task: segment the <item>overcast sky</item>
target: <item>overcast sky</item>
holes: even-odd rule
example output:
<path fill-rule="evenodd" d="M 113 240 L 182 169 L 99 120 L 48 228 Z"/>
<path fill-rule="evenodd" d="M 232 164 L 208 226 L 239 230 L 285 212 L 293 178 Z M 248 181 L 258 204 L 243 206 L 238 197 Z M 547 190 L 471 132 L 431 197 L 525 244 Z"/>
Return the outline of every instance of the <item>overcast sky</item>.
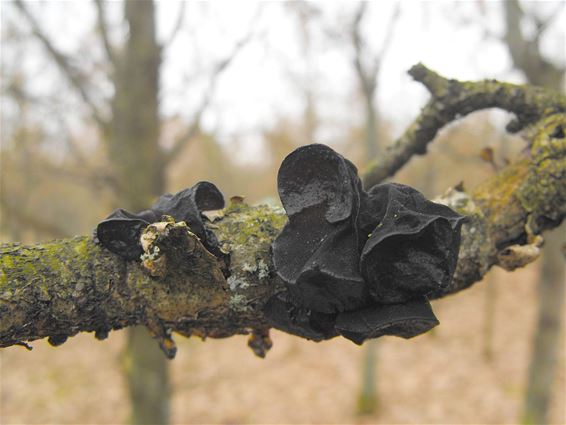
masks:
<path fill-rule="evenodd" d="M 311 66 L 307 65 L 297 19 L 282 2 L 217 1 L 212 3 L 190 2 L 186 4 L 184 26 L 171 46 L 166 50 L 162 72 L 161 112 L 165 116 L 179 116 L 189 121 L 206 88 L 211 67 L 231 51 L 235 43 L 253 29 L 254 36 L 220 80 L 210 108 L 204 116 L 204 128 L 216 132 L 226 144 L 236 135 L 250 142 L 250 152 L 261 152 L 261 129 L 270 127 L 282 116 L 299 116 L 305 104 L 297 81 L 311 81 L 323 123 L 317 142 L 331 142 L 339 131 L 352 123 L 361 123 L 363 116 L 352 66 L 352 49 L 346 36 L 356 4 L 350 1 L 329 1 L 312 3 L 322 12 L 311 24 L 312 50 Z M 426 91 L 405 74 L 412 64 L 421 62 L 444 75 L 461 79 L 496 78 L 522 83 L 522 74 L 512 71 L 506 48 L 492 36 L 503 32 L 502 6 L 499 1 L 438 1 L 402 1 L 401 11 L 379 80 L 378 104 L 382 115 L 395 124 L 394 129 L 398 132 L 414 118 L 427 98 Z M 101 53 L 94 34 L 95 16 L 91 2 L 40 1 L 27 4 L 58 47 L 87 63 Z M 59 89 L 63 81 L 54 67 L 49 67 L 40 47 L 31 43 L 15 50 L 3 43 L 2 53 L 3 69 L 11 70 L 15 60 L 33 79 L 30 90 L 39 97 Z M 557 15 L 543 42 L 544 52 L 556 62 L 565 63 L 564 29 L 566 20 L 565 3 L 556 1 L 524 1 L 525 8 L 535 9 L 540 16 Z M 371 3 L 362 28 L 373 52 L 379 49 L 395 3 L 390 0 Z M 168 38 L 181 9 L 180 1 L 158 1 L 158 33 L 161 40 Z M 124 27 L 120 28 L 121 4 L 110 1 L 108 10 L 114 41 L 124 38 Z M 2 23 L 12 22 L 24 29 L 28 27 L 15 10 L 2 2 Z M 328 37 L 328 32 L 345 36 L 343 40 Z M 110 87 L 100 84 L 101 93 L 107 93 Z M 480 4 L 485 12 L 480 15 Z"/>

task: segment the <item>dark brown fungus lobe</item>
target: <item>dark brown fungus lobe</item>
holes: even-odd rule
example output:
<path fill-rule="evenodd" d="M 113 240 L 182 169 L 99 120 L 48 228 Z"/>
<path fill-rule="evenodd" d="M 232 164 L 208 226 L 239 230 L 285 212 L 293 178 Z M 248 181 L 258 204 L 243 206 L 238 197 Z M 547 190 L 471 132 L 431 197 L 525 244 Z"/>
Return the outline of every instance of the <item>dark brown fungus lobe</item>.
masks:
<path fill-rule="evenodd" d="M 205 246 L 214 253 L 218 250 L 216 237 L 204 224 L 201 212 L 211 210 L 224 208 L 224 200 L 222 194 L 214 184 L 207 182 L 199 182 L 192 187 L 182 190 L 174 195 L 170 194 L 163 195 L 154 203 L 150 209 L 134 214 L 122 209 L 118 209 L 111 213 L 106 219 L 99 223 L 95 232 L 95 240 L 106 248 L 128 260 L 137 260 L 143 252 L 139 240 L 140 234 L 147 225 L 159 221 L 164 214 L 173 217 L 177 222 L 184 221 L 201 240 Z"/>
<path fill-rule="evenodd" d="M 263 308 L 264 313 L 270 321 L 270 325 L 277 329 L 300 337 L 318 342 L 335 337 L 339 334 L 334 327 L 335 319 L 336 315 L 331 315 L 300 308 L 287 300 L 287 294 L 283 293 L 271 297 Z"/>
<path fill-rule="evenodd" d="M 273 243 L 273 261 L 278 274 L 287 285 L 289 295 L 297 307 L 329 314 L 360 307 L 366 290 L 358 268 L 359 258 L 357 233 L 354 224 L 359 211 L 359 190 L 361 186 L 354 166 L 327 146 L 315 144 L 296 149 L 284 160 L 278 173 L 278 189 L 282 203 L 290 220 Z"/>
<path fill-rule="evenodd" d="M 285 158 L 278 172 L 278 191 L 283 205 L 287 214 L 290 218 L 310 207 L 324 205 L 324 216 L 327 222 L 334 223 L 350 218 L 358 207 L 359 201 L 356 196 L 354 185 L 357 178 L 357 171 L 351 163 L 327 146 L 318 144 L 313 144 L 298 148 Z"/>
<path fill-rule="evenodd" d="M 48 343 L 52 346 L 56 347 L 61 345 L 67 341 L 68 337 L 67 335 L 53 335 L 48 338 Z"/>
<path fill-rule="evenodd" d="M 383 303 L 397 303 L 426 295 L 432 292 L 446 288 L 450 283 L 456 266 L 460 242 L 461 225 L 464 218 L 446 206 L 428 201 L 421 193 L 410 187 L 398 184 L 387 184 L 374 187 L 369 193 L 369 197 L 379 199 L 387 206 L 384 215 L 369 237 L 362 250 L 360 266 L 365 281 L 374 300 Z"/>
<path fill-rule="evenodd" d="M 337 332 L 357 343 L 384 335 L 395 335 L 408 338 L 426 331 L 439 324 L 425 296 L 449 286 L 455 269 L 459 250 L 461 225 L 464 218 L 445 206 L 429 201 L 415 189 L 399 184 L 385 184 L 373 187 L 368 193 L 364 191 L 354 165 L 328 147 L 314 144 L 298 148 L 284 160 L 278 175 L 278 190 L 289 220 L 272 245 L 274 266 L 279 276 L 286 284 L 286 292 L 269 300 L 264 310 L 274 327 L 299 336 L 317 341 L 334 337 Z"/>
<path fill-rule="evenodd" d="M 384 335 L 393 335 L 408 339 L 426 332 L 439 324 L 428 301 L 423 299 L 397 304 L 375 304 L 364 309 L 338 314 L 336 321 L 336 329 L 341 335 L 359 345 L 368 339 L 377 338 Z"/>
<path fill-rule="evenodd" d="M 122 209 L 118 209 L 113 212 L 104 220 L 98 224 L 95 235 L 97 242 L 112 252 L 121 256 L 128 260 L 134 260 L 139 258 L 143 251 L 139 241 L 139 237 L 144 228 L 152 222 L 144 219 L 134 218 L 136 216 Z"/>

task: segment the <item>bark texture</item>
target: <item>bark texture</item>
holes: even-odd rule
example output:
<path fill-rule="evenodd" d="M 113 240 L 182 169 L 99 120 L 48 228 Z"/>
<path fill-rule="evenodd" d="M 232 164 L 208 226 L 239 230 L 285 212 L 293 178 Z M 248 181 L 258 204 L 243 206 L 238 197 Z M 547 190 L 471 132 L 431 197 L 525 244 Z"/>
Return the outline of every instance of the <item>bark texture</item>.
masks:
<path fill-rule="evenodd" d="M 148 249 L 143 263 L 126 261 L 94 243 L 91 237 L 83 236 L 33 245 L 5 244 L 0 247 L 0 346 L 5 347 L 47 337 L 52 344 L 59 345 L 68 337 L 82 331 L 94 332 L 97 338 L 104 339 L 109 331 L 136 325 L 145 325 L 171 357 L 175 353 L 169 336 L 171 330 L 187 335 L 222 337 L 267 327 L 260 309 L 267 298 L 280 288 L 271 265 L 269 246 L 285 222 L 284 213 L 264 207 L 252 208 L 243 204 L 235 204 L 225 211 L 227 216 L 213 225 L 225 249 L 231 251 L 232 273 L 228 280 L 224 277 L 219 260 L 206 250 L 195 235 L 183 224 L 164 223 L 157 239 Z"/>
<path fill-rule="evenodd" d="M 46 337 L 56 344 L 81 331 L 93 331 L 101 338 L 111 330 L 134 325 L 144 325 L 151 331 L 170 358 L 176 350 L 170 336 L 173 331 L 186 335 L 225 337 L 236 334 L 252 334 L 251 344 L 259 354 L 269 343 L 264 330 L 270 326 L 262 312 L 262 307 L 269 297 L 282 288 L 271 261 L 270 245 L 286 221 L 286 217 L 281 209 L 264 206 L 252 207 L 240 202 L 233 202 L 207 225 L 216 233 L 224 251 L 230 254 L 229 271 L 224 275 L 221 262 L 208 252 L 184 224 L 167 222 L 149 226 L 145 233 L 152 235 L 141 262 L 126 262 L 94 244 L 88 236 L 30 246 L 7 244 L 0 247 L 0 346 L 8 346 Z M 469 217 L 462 234 L 462 245 L 455 277 L 450 287 L 431 296 L 438 298 L 464 289 L 476 282 L 495 264 L 510 270 L 526 265 L 538 257 L 542 231 L 558 226 L 566 215 L 566 136 L 566 116 L 561 109 L 565 103 L 564 98 L 531 88 L 490 82 L 486 84 L 461 83 L 471 91 L 478 105 L 486 105 L 481 96 L 491 98 L 498 84 L 503 92 L 526 105 L 516 112 L 529 123 L 522 123 L 529 146 L 522 158 L 485 182 L 470 194 L 459 188 L 454 188 L 436 200 Z M 531 107 L 525 98 L 538 104 Z M 526 114 L 527 110 L 538 112 Z"/>

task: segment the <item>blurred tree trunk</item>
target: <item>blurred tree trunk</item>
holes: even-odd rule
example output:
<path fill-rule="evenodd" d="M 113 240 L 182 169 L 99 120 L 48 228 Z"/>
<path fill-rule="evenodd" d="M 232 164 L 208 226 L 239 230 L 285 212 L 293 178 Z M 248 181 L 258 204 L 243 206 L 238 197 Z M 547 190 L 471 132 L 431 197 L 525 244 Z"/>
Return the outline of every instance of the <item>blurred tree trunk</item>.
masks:
<path fill-rule="evenodd" d="M 379 151 L 377 111 L 375 101 L 377 90 L 378 77 L 382 61 L 382 55 L 371 58 L 371 65 L 366 64 L 370 59 L 366 58 L 369 54 L 366 43 L 361 34 L 361 23 L 366 13 L 367 7 L 367 2 L 361 2 L 353 21 L 351 37 L 355 52 L 354 61 L 354 68 L 360 89 L 364 101 L 365 125 L 365 144 L 366 160 L 370 161 L 378 155 Z"/>
<path fill-rule="evenodd" d="M 363 91 L 365 103 L 365 112 L 366 116 L 365 121 L 365 135 L 366 153 L 369 159 L 370 160 L 376 157 L 380 150 L 380 144 L 378 138 L 378 113 L 375 106 L 376 86 Z"/>
<path fill-rule="evenodd" d="M 367 342 L 362 365 L 361 386 L 357 399 L 357 413 L 360 415 L 375 415 L 379 408 L 379 400 L 376 382 L 377 381 L 376 374 L 378 356 L 377 351 L 379 346 L 377 340 L 371 340 Z"/>
<path fill-rule="evenodd" d="M 391 43 L 392 36 L 400 11 L 398 2 L 389 21 L 380 50 L 377 54 L 371 54 L 361 31 L 361 23 L 367 11 L 368 2 L 361 2 L 354 17 L 351 30 L 351 38 L 355 53 L 353 63 L 358 82 L 364 101 L 365 123 L 365 145 L 366 161 L 370 162 L 378 156 L 381 149 L 379 137 L 379 112 L 376 104 L 379 76 L 386 53 Z M 362 384 L 358 397 L 357 408 L 358 414 L 365 415 L 376 414 L 379 404 L 379 399 L 376 384 L 378 353 L 377 355 L 378 342 L 375 340 L 368 342 L 362 367 Z"/>
<path fill-rule="evenodd" d="M 286 3 L 286 5 L 289 9 L 296 17 L 298 21 L 299 30 L 301 34 L 301 42 L 302 52 L 306 65 L 306 75 L 298 79 L 297 83 L 304 97 L 305 105 L 303 110 L 302 129 L 302 135 L 304 138 L 300 143 L 314 143 L 316 140 L 316 134 L 319 124 L 318 114 L 316 102 L 316 95 L 315 82 L 317 78 L 315 65 L 313 59 L 313 43 L 310 28 L 312 24 L 320 14 L 317 4 L 300 0 Z"/>
<path fill-rule="evenodd" d="M 153 1 L 137 1 L 129 0 L 124 3 L 124 15 L 129 27 L 129 37 L 122 50 L 116 57 L 114 80 L 115 94 L 112 100 L 112 117 L 107 136 L 109 157 L 118 187 L 115 205 L 132 211 L 139 211 L 148 207 L 154 198 L 164 193 L 164 164 L 158 142 L 160 130 L 158 104 L 159 82 L 159 69 L 161 62 L 161 51 L 156 39 L 155 8 Z M 169 381 L 166 360 L 156 343 L 142 326 L 128 329 L 128 335 L 125 364 L 128 388 L 132 404 L 132 424 L 167 424 L 169 417 Z"/>
<path fill-rule="evenodd" d="M 494 335 L 496 315 L 497 293 L 496 285 L 497 283 L 497 278 L 493 269 L 490 274 L 488 274 L 485 280 L 486 287 L 485 290 L 485 304 L 483 338 L 483 356 L 486 361 L 491 362 L 493 358 Z"/>
<path fill-rule="evenodd" d="M 362 35 L 361 26 L 363 20 L 367 12 L 367 7 L 370 2 L 360 2 L 351 27 L 351 38 L 354 49 L 354 58 L 353 63 L 360 90 L 364 100 L 365 126 L 365 143 L 367 159 L 369 161 L 374 160 L 380 152 L 379 140 L 379 120 L 378 109 L 376 103 L 378 88 L 379 75 L 387 52 L 391 44 L 392 37 L 400 12 L 400 2 L 396 3 L 393 11 L 385 30 L 385 36 L 379 50 L 376 54 L 371 54 L 366 41 Z"/>
<path fill-rule="evenodd" d="M 251 32 L 236 43 L 230 55 L 219 61 L 212 71 L 208 90 L 203 99 L 192 123 L 174 139 L 172 147 L 167 150 L 160 148 L 159 83 L 159 71 L 162 64 L 162 50 L 170 45 L 182 26 L 184 7 L 180 8 L 178 21 L 166 42 L 162 46 L 157 42 L 155 15 L 155 5 L 153 0 L 124 0 L 124 17 L 123 24 L 127 24 L 127 41 L 116 48 L 111 41 L 105 14 L 106 0 L 93 0 L 97 15 L 97 32 L 107 59 L 108 77 L 114 88 L 109 107 L 111 113 L 106 115 L 100 98 L 90 86 L 86 73 L 74 64 L 69 55 L 60 52 L 28 7 L 29 2 L 22 0 L 14 0 L 14 5 L 26 20 L 32 33 L 88 110 L 92 120 L 98 127 L 105 140 L 112 176 L 107 176 L 115 193 L 114 206 L 136 211 L 146 209 L 156 197 L 165 192 L 165 170 L 168 163 L 177 158 L 179 153 L 198 133 L 201 115 L 209 104 L 217 79 L 228 67 L 234 58 L 251 37 Z M 168 400 L 169 390 L 166 362 L 144 329 L 130 331 L 128 339 L 127 370 L 133 413 L 131 422 L 159 424 L 168 422 L 169 414 Z M 53 232 L 51 228 L 40 222 L 41 228 Z"/>
<path fill-rule="evenodd" d="M 547 424 L 549 407 L 557 368 L 559 345 L 562 328 L 565 287 L 564 260 L 564 234 L 566 230 L 566 226 L 562 226 L 550 234 L 546 239 L 538 292 L 539 292 L 539 308 L 537 329 L 534 337 L 532 359 L 529 367 L 528 382 L 522 421 L 526 424 Z"/>
<path fill-rule="evenodd" d="M 533 351 L 529 368 L 529 375 L 523 410 L 523 422 L 541 424 L 548 423 L 548 408 L 552 393 L 552 383 L 557 367 L 557 353 L 563 325 L 562 315 L 565 286 L 564 271 L 564 258 L 561 248 L 565 240 L 564 235 L 566 228 L 564 226 L 546 235 L 542 261 L 542 270 L 539 283 L 539 305 L 538 322 L 533 343 Z M 507 0 L 504 4 L 506 31 L 504 38 L 514 66 L 525 74 L 527 81 L 532 84 L 543 86 L 560 92 L 565 69 L 547 60 L 542 55 L 539 43 L 542 35 L 546 29 L 546 25 L 533 17 L 526 14 L 518 0 Z M 521 23 L 530 17 L 537 24 L 535 33 L 531 38 L 527 38 L 521 29 Z"/>

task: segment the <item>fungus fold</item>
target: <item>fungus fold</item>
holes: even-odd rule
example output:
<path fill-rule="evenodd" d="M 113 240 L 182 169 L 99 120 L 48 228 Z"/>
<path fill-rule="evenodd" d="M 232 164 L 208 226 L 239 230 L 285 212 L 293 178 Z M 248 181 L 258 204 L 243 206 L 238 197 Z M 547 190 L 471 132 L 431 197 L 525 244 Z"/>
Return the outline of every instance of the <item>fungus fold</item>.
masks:
<path fill-rule="evenodd" d="M 430 202 L 418 191 L 408 186 L 392 183 L 377 185 L 367 192 L 363 188 L 355 166 L 328 146 L 315 144 L 298 148 L 284 159 L 278 174 L 278 191 L 289 220 L 272 245 L 274 267 L 286 286 L 286 291 L 271 298 L 263 309 L 274 327 L 316 341 L 331 338 L 339 334 L 359 344 L 366 339 L 388 334 L 409 338 L 425 332 L 438 324 L 426 297 L 428 293 L 448 287 L 455 270 L 460 242 L 460 234 L 463 217 L 446 206 Z"/>
<path fill-rule="evenodd" d="M 95 231 L 95 240 L 103 246 L 114 253 L 119 255 L 128 260 L 137 260 L 143 252 L 139 239 L 142 231 L 150 224 L 161 220 L 162 216 L 166 215 L 174 218 L 176 222 L 184 221 L 199 238 L 205 247 L 214 254 L 218 251 L 217 242 L 214 233 L 205 227 L 201 213 L 204 211 L 220 209 L 224 207 L 224 199 L 222 194 L 216 186 L 209 182 L 200 182 L 175 194 L 164 194 L 147 210 L 135 214 L 122 209 L 116 209 L 104 220 L 99 223 Z"/>

